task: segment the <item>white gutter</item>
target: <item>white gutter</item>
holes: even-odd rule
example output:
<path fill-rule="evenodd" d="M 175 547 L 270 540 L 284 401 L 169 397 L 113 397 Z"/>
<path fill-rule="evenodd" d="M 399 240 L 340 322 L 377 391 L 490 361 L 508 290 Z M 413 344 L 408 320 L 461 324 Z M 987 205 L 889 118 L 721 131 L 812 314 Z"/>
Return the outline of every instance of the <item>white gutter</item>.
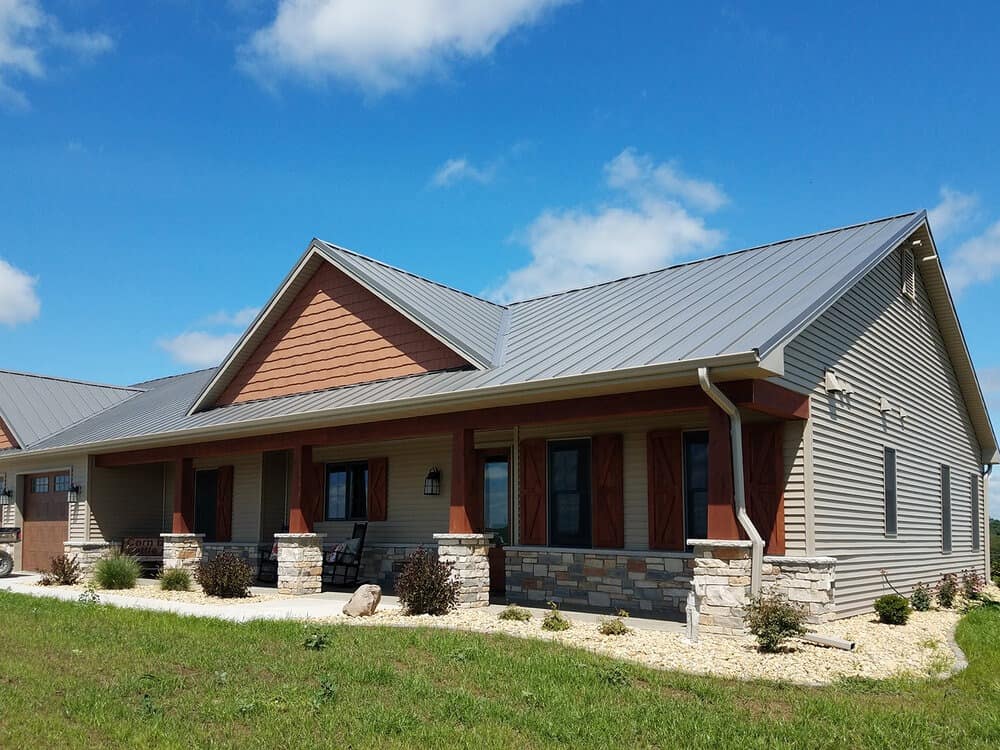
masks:
<path fill-rule="evenodd" d="M 990 503 L 990 481 L 993 468 L 993 464 L 987 464 L 983 472 L 983 507 L 980 509 L 981 513 L 981 532 L 984 536 L 983 548 L 985 553 L 985 578 L 987 582 L 991 580 L 991 550 L 990 515 L 989 511 Z"/>
<path fill-rule="evenodd" d="M 746 511 L 746 503 L 743 462 L 742 420 L 738 409 L 721 390 L 710 381 L 708 368 L 700 367 L 697 372 L 701 389 L 729 416 L 731 435 L 731 447 L 735 510 L 737 519 L 752 542 L 751 594 L 755 596 L 760 593 L 764 544 L 763 540 Z"/>

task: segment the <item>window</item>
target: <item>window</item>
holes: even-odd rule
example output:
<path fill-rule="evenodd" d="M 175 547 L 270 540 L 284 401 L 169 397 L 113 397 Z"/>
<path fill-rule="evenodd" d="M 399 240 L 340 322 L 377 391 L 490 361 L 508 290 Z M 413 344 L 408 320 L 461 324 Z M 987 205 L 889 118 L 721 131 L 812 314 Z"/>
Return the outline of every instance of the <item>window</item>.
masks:
<path fill-rule="evenodd" d="M 972 547 L 973 551 L 979 551 L 981 548 L 981 520 L 982 512 L 980 506 L 980 478 L 976 473 L 970 476 L 970 491 L 972 526 Z"/>
<path fill-rule="evenodd" d="M 912 250 L 906 249 L 901 252 L 901 285 L 902 293 L 911 300 L 915 300 L 915 263 Z"/>
<path fill-rule="evenodd" d="M 60 475 L 56 475 L 54 481 L 54 490 L 57 492 L 69 492 L 71 485 L 71 478 L 69 474 L 62 474 Z"/>
<path fill-rule="evenodd" d="M 31 489 L 32 493 L 45 493 L 49 492 L 49 476 L 40 476 L 38 477 L 33 477 L 31 483 Z"/>
<path fill-rule="evenodd" d="M 326 520 L 365 520 L 367 516 L 368 466 L 366 461 L 340 464 L 328 464 L 327 469 L 326 498 Z"/>
<path fill-rule="evenodd" d="M 684 464 L 683 468 L 685 512 L 685 539 L 704 539 L 708 537 L 708 432 L 689 432 L 684 434 Z"/>
<path fill-rule="evenodd" d="M 951 553 L 952 547 L 951 520 L 951 498 L 950 467 L 946 466 L 941 466 L 941 516 L 942 538 L 942 551 Z"/>
<path fill-rule="evenodd" d="M 897 531 L 897 486 L 896 453 L 895 449 L 887 447 L 884 450 L 884 523 L 886 535 L 895 535 Z"/>
<path fill-rule="evenodd" d="M 483 486 L 484 520 L 485 531 L 499 535 L 504 544 L 510 543 L 509 516 L 509 462 L 506 456 L 496 456 L 483 459 Z"/>
<path fill-rule="evenodd" d="M 565 440 L 548 442 L 548 453 L 550 542 L 554 546 L 579 547 L 590 547 L 592 543 L 591 536 L 591 509 L 590 440 Z"/>

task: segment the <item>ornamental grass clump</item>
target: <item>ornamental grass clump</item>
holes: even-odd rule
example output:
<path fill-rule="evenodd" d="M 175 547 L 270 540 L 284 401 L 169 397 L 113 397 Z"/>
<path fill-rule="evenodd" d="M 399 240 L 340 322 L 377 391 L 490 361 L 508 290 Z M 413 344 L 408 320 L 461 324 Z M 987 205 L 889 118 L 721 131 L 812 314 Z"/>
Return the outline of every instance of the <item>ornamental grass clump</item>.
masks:
<path fill-rule="evenodd" d="M 906 598 L 897 594 L 889 594 L 878 598 L 874 603 L 874 608 L 879 617 L 879 621 L 884 624 L 895 625 L 905 625 L 908 620 L 912 610 L 909 603 Z"/>
<path fill-rule="evenodd" d="M 518 621 L 523 622 L 531 620 L 532 616 L 530 610 L 511 604 L 506 606 L 500 614 L 498 619 L 505 621 Z"/>
<path fill-rule="evenodd" d="M 958 594 L 959 585 L 957 576 L 953 573 L 946 573 L 941 578 L 938 584 L 936 594 L 939 606 L 944 609 L 949 609 L 953 607 L 956 598 Z"/>
<path fill-rule="evenodd" d="M 224 552 L 201 564 L 195 574 L 195 578 L 206 595 L 221 598 L 243 598 L 248 597 L 250 593 L 249 589 L 254 579 L 253 569 L 247 562 L 237 555 L 230 552 Z"/>
<path fill-rule="evenodd" d="M 77 584 L 81 578 L 81 571 L 75 556 L 69 556 L 62 554 L 51 559 L 49 570 L 44 573 L 39 583 L 44 586 L 68 586 Z"/>
<path fill-rule="evenodd" d="M 160 588 L 165 591 L 189 591 L 191 587 L 191 577 L 189 572 L 182 568 L 167 568 L 162 571 L 160 577 Z"/>
<path fill-rule="evenodd" d="M 782 593 L 770 592 L 752 598 L 746 610 L 744 618 L 749 630 L 756 637 L 759 651 L 766 653 L 778 653 L 781 649 L 781 645 L 787 638 L 806 633 L 805 624 L 806 613 L 803 608 L 791 603 Z"/>
<path fill-rule="evenodd" d="M 131 589 L 135 587 L 136 582 L 141 573 L 141 566 L 137 559 L 129 555 L 116 551 L 98 561 L 95 565 L 93 575 L 94 581 L 100 589 L 118 590 Z"/>
<path fill-rule="evenodd" d="M 928 586 L 922 582 L 918 582 L 915 586 L 910 597 L 910 604 L 915 611 L 928 611 L 932 603 L 932 592 Z"/>
<path fill-rule="evenodd" d="M 559 611 L 556 603 L 549 601 L 550 611 L 543 617 L 542 629 L 555 632 L 564 631 L 570 629 L 571 625 L 570 621 Z"/>
<path fill-rule="evenodd" d="M 396 593 L 407 615 L 427 614 L 432 615 L 445 615 L 454 609 L 458 603 L 460 583 L 454 578 L 452 565 L 439 560 L 435 554 L 427 552 L 423 547 L 419 547 L 404 560 L 403 567 L 395 583 Z"/>

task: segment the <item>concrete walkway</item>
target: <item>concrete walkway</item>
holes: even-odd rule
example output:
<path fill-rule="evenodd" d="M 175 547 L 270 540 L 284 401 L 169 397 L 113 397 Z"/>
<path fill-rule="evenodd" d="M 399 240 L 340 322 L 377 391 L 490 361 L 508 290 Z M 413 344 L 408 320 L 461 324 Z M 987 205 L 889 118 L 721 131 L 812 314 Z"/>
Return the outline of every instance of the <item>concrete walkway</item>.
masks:
<path fill-rule="evenodd" d="M 255 602 L 235 600 L 222 604 L 187 602 L 141 596 L 142 588 L 158 586 L 158 581 L 143 579 L 138 582 L 136 593 L 124 594 L 101 590 L 96 591 L 102 603 L 120 607 L 164 612 L 197 617 L 208 617 L 237 622 L 246 622 L 256 620 L 306 620 L 335 617 L 342 614 L 342 609 L 351 596 L 350 592 L 327 592 L 305 596 L 277 596 L 274 588 L 252 587 L 251 593 L 277 597 Z M 57 587 L 41 587 L 37 585 L 41 577 L 37 574 L 17 573 L 0 580 L 0 589 L 31 596 L 55 598 L 67 601 L 78 601 L 80 590 Z M 639 629 L 683 634 L 684 623 L 629 617 L 628 626 Z M 564 612 L 571 620 L 583 623 L 596 623 L 602 615 L 579 612 Z M 384 595 L 379 606 L 380 610 L 400 609 L 398 597 Z M 503 605 L 491 604 L 488 610 L 498 615 L 503 610 Z M 547 610 L 527 607 L 537 618 Z"/>

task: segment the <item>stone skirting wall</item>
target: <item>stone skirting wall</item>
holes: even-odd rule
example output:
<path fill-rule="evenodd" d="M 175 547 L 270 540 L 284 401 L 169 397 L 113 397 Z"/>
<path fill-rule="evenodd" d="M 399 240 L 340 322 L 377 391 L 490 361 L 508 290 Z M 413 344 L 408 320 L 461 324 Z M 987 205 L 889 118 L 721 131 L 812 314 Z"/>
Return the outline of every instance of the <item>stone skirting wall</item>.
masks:
<path fill-rule="evenodd" d="M 274 535 L 278 548 L 278 592 L 285 594 L 302 595 L 320 593 L 322 586 L 322 571 L 323 555 L 322 546 L 325 535 L 313 533 L 283 533 Z"/>
<path fill-rule="evenodd" d="M 488 553 L 492 535 L 471 534 L 435 534 L 434 538 L 438 543 L 438 558 L 443 562 L 453 564 L 455 578 L 460 582 L 459 607 L 475 607 L 488 606 L 490 585 Z"/>
<path fill-rule="evenodd" d="M 809 623 L 818 623 L 827 622 L 835 618 L 836 557 L 799 557 L 765 556 L 763 560 L 762 579 L 762 591 L 777 589 L 785 594 L 791 602 L 799 604 L 807 610 Z"/>
<path fill-rule="evenodd" d="M 399 573 L 406 558 L 421 545 L 414 544 L 410 545 L 366 545 L 363 551 L 359 577 L 360 581 L 378 584 L 382 588 L 383 592 L 390 593 L 394 592 L 395 579 Z M 426 545 L 428 549 L 433 545 Z"/>
<path fill-rule="evenodd" d="M 563 607 L 615 612 L 621 608 L 632 614 L 675 619 L 684 612 L 693 574 L 692 555 L 681 553 L 605 551 L 520 547 L 507 547 L 506 552 L 506 593 L 508 601 L 537 605 L 551 600 Z"/>
<path fill-rule="evenodd" d="M 204 543 L 203 548 L 203 560 L 207 562 L 225 551 L 236 555 L 240 557 L 253 567 L 256 575 L 259 558 L 258 544 L 254 543 Z"/>
<path fill-rule="evenodd" d="M 176 533 L 163 533 L 159 536 L 163 539 L 163 569 L 178 568 L 184 568 L 193 576 L 202 561 L 204 534 Z"/>
<path fill-rule="evenodd" d="M 65 556 L 70 557 L 75 557 L 76 561 L 80 567 L 82 578 L 86 580 L 91 578 L 94 567 L 98 561 L 112 552 L 120 548 L 119 543 L 100 540 L 91 541 L 66 541 L 63 546 Z"/>

